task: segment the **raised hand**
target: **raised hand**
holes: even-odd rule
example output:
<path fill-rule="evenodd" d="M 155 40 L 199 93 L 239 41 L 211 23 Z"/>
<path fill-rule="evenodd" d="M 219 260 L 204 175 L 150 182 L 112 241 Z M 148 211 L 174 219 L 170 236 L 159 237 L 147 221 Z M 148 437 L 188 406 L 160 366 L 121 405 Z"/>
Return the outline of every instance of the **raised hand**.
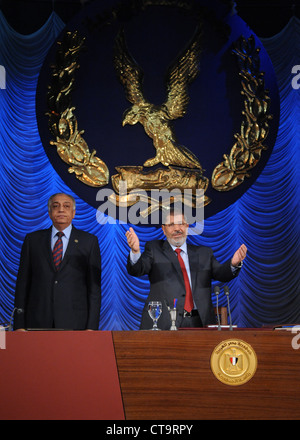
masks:
<path fill-rule="evenodd" d="M 126 235 L 128 244 L 131 249 L 133 253 L 138 253 L 140 252 L 140 248 L 139 239 L 132 227 L 130 227 L 128 231 L 127 231 L 125 235 Z"/>
<path fill-rule="evenodd" d="M 244 245 L 246 244 L 242 244 L 239 249 L 235 252 L 231 261 L 232 266 L 238 266 L 246 257 L 247 251 L 247 247 Z"/>

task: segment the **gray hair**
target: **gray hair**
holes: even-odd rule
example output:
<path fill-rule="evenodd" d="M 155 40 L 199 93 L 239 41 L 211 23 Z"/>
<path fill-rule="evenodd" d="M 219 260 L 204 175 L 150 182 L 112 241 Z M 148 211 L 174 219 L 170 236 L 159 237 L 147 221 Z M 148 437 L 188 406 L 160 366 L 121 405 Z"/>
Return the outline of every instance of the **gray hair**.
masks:
<path fill-rule="evenodd" d="M 51 206 L 51 205 L 53 198 L 59 195 L 63 195 L 68 197 L 72 200 L 73 206 L 73 212 L 76 208 L 76 202 L 73 196 L 69 195 L 70 194 L 60 193 L 56 193 L 52 195 L 51 195 L 48 201 L 48 212 L 50 212 Z"/>

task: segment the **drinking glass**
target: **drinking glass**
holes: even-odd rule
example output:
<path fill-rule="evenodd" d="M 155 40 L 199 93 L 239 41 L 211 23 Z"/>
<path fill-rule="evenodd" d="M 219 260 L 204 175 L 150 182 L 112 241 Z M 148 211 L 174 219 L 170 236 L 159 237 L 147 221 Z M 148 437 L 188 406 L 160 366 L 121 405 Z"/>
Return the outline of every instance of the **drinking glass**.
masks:
<path fill-rule="evenodd" d="M 150 316 L 153 321 L 153 326 L 151 330 L 160 330 L 157 325 L 157 322 L 162 312 L 162 303 L 159 301 L 150 301 L 148 305 L 148 312 Z"/>

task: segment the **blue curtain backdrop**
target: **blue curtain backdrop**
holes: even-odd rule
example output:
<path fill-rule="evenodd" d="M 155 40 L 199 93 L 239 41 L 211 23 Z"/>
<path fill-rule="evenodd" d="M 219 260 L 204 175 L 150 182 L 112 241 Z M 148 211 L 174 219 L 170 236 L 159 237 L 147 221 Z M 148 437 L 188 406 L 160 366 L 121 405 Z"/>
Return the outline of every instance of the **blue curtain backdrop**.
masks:
<path fill-rule="evenodd" d="M 267 165 L 253 186 L 234 204 L 224 211 L 206 220 L 203 235 L 190 237 L 191 242 L 211 246 L 220 262 L 230 258 L 237 247 L 243 242 L 248 246 L 249 252 L 240 276 L 230 283 L 231 309 L 234 323 L 241 327 L 259 327 L 265 323 L 300 323 L 300 277 L 299 273 L 300 215 L 299 199 L 300 193 L 300 91 L 292 88 L 292 66 L 300 64 L 300 21 L 294 17 L 281 33 L 262 41 L 274 65 L 278 80 L 281 102 L 281 119 L 276 143 Z M 7 322 L 13 309 L 15 283 L 18 269 L 21 247 L 26 233 L 51 226 L 46 207 L 49 196 L 54 192 L 69 191 L 48 160 L 40 140 L 35 113 L 35 96 L 39 72 L 46 54 L 64 26 L 62 20 L 53 12 L 42 28 L 31 35 L 22 35 L 12 30 L 0 10 L 0 64 L 6 68 L 6 89 L 0 91 L 0 162 L 1 170 L 0 193 L 0 277 L 0 322 Z M 99 225 L 96 219 L 97 212 L 74 194 L 77 204 L 77 214 L 73 224 L 98 236 L 102 257 L 102 304 L 100 330 L 138 330 L 141 312 L 149 287 L 147 278 L 137 279 L 129 276 L 125 269 L 128 250 L 125 237 L 127 226 L 116 224 Z M 135 227 L 143 245 L 150 239 L 162 238 L 162 232 L 154 228 Z M 220 303 L 226 305 L 226 297 L 221 289 Z"/>

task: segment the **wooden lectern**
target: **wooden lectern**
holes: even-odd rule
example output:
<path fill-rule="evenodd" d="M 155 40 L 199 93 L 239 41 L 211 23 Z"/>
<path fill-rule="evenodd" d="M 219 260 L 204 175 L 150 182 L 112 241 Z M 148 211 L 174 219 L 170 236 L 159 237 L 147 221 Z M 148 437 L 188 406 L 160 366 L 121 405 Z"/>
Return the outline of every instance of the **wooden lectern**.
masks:
<path fill-rule="evenodd" d="M 232 331 L 212 329 L 197 329 L 188 331 L 116 331 L 80 332 L 62 331 L 6 332 L 5 349 L 0 349 L 0 385 L 1 389 L 0 420 L 68 419 L 119 420 L 161 420 L 246 419 L 300 419 L 300 336 L 290 331 L 266 329 L 236 329 Z M 250 345 L 255 353 L 257 364 L 254 374 L 245 384 L 232 386 L 221 382 L 212 370 L 211 361 L 212 353 L 216 353 L 216 347 L 232 340 L 237 340 Z M 244 361 L 238 354 L 228 360 L 233 366 L 244 367 Z"/>
<path fill-rule="evenodd" d="M 114 332 L 113 336 L 126 419 L 178 420 L 209 419 L 300 419 L 300 351 L 292 347 L 292 341 L 296 334 L 284 331 L 246 329 L 230 331 L 226 330 L 221 331 L 200 329 L 193 331 L 155 332 L 151 331 L 129 332 Z M 229 339 L 239 339 L 251 345 L 257 355 L 257 368 L 253 377 L 245 385 L 235 386 L 227 385 L 219 381 L 211 371 L 210 358 L 215 347 L 221 342 Z"/>

